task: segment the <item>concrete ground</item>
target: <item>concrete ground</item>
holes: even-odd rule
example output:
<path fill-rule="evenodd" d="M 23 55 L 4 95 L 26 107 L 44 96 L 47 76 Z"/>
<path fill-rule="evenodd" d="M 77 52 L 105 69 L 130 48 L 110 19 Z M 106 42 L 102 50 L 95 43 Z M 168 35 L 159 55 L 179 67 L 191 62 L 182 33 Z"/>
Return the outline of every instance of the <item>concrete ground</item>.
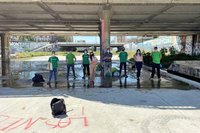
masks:
<path fill-rule="evenodd" d="M 170 79 L 162 78 L 162 82 L 158 82 L 156 78 L 153 82 L 148 81 L 151 72 L 144 70 L 142 71 L 141 82 L 136 82 L 136 72 L 131 70 L 127 71 L 129 76 L 127 79 L 123 78 L 102 78 L 99 76 L 96 77 L 94 86 L 90 86 L 88 80 L 81 80 L 82 72 L 79 61 L 76 65 L 76 74 L 78 78 L 74 80 L 71 78 L 68 82 L 65 78 L 66 74 L 58 77 L 59 84 L 55 88 L 52 81 L 52 89 L 44 83 L 40 84 L 32 84 L 31 79 L 35 72 L 41 72 L 47 83 L 48 77 L 48 72 L 42 69 L 46 64 L 43 62 L 13 62 L 13 68 L 11 66 L 12 76 L 4 76 L 0 77 L 1 82 L 0 93 L 0 132 L 21 133 L 51 133 L 62 132 L 85 133 L 170 133 L 186 133 L 191 132 L 195 133 L 200 132 L 200 104 L 199 100 L 200 94 L 200 90 L 181 82 Z M 60 118 L 53 118 L 51 114 L 50 103 L 54 97 L 64 98 L 67 109 L 67 115 Z M 60 65 L 59 71 L 63 71 L 65 69 L 64 60 Z M 114 61 L 114 66 L 118 68 L 119 64 L 118 61 Z"/>

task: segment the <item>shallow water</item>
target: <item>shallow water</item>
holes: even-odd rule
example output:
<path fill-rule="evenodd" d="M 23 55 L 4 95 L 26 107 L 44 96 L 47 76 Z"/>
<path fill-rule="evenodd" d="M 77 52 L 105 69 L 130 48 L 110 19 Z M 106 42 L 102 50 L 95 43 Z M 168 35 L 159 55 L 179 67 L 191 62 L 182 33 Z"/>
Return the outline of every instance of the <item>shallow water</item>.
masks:
<path fill-rule="evenodd" d="M 54 84 L 54 77 L 52 77 L 52 82 L 51 87 L 54 88 L 108 88 L 115 87 L 119 88 L 136 89 L 146 89 L 144 90 L 153 89 L 175 89 L 188 90 L 195 89 L 195 88 L 181 82 L 176 81 L 171 79 L 162 78 L 162 82 L 158 82 L 156 78 L 153 82 L 149 81 L 150 76 L 151 72 L 144 70 L 142 70 L 140 82 L 137 82 L 136 77 L 136 71 L 132 70 L 127 70 L 128 78 L 123 78 L 125 77 L 120 78 L 116 77 L 110 78 L 104 78 L 100 76 L 96 76 L 95 80 L 95 84 L 91 86 L 88 79 L 83 80 L 82 78 L 83 74 L 81 66 L 81 61 L 77 61 L 75 67 L 76 78 L 74 81 L 72 74 L 72 72 L 70 72 L 70 77 L 68 81 L 66 78 L 66 72 L 67 68 L 64 60 L 59 62 L 59 67 L 58 72 L 63 72 L 63 75 L 59 75 L 58 78 L 58 83 L 59 83 L 56 87 Z M 50 87 L 46 84 L 48 80 L 49 76 L 49 71 L 46 70 L 47 62 L 45 61 L 12 61 L 9 63 L 5 63 L 4 61 L 4 65 L 0 65 L 1 66 L 2 66 L 0 70 L 2 70 L 0 73 L 1 76 L 0 81 L 0 86 L 3 87 L 19 88 L 34 87 L 43 87 L 48 88 Z M 42 83 L 33 83 L 31 79 L 34 77 L 35 73 L 39 73 L 42 74 L 46 82 Z M 113 67 L 115 67 L 119 69 L 119 61 L 113 61 Z M 124 73 L 123 71 L 122 74 Z"/>

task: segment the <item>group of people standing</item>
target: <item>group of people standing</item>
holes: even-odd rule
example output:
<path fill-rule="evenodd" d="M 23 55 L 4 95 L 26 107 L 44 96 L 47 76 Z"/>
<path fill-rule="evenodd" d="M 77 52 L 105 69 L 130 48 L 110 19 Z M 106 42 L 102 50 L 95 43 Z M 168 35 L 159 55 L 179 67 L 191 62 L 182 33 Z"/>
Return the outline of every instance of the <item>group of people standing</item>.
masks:
<path fill-rule="evenodd" d="M 90 84 L 94 84 L 94 82 L 96 71 L 96 65 L 98 61 L 93 52 L 88 53 L 87 49 L 85 49 L 83 54 L 82 57 L 83 77 L 81 78 L 85 79 L 86 77 L 86 73 L 87 71 L 88 79 L 90 79 Z M 58 61 L 59 61 L 58 57 L 55 56 L 55 51 L 52 52 L 52 57 L 49 58 L 48 62 L 50 74 L 49 78 L 49 82 L 46 84 L 50 85 L 52 76 L 54 72 L 55 84 L 58 84 L 57 79 Z M 157 68 L 158 81 L 159 80 L 160 82 L 160 61 L 162 58 L 161 54 L 157 49 L 159 48 L 155 47 L 153 52 L 152 53 L 153 62 L 152 63 L 152 74 L 150 80 L 153 80 L 155 71 L 155 68 Z M 69 73 L 71 67 L 72 69 L 74 79 L 76 79 L 74 67 L 76 61 L 76 57 L 75 56 L 72 52 L 72 50 L 70 50 L 69 54 L 67 54 L 66 58 L 67 72 L 67 76 L 66 77 L 68 81 L 69 77 Z M 105 61 L 103 66 L 104 68 L 104 77 L 106 77 L 106 73 L 107 73 L 109 69 L 110 73 L 111 78 L 112 76 L 112 53 L 110 52 L 110 48 L 108 48 L 106 53 L 104 55 L 104 61 Z M 135 63 L 137 70 L 137 80 L 140 81 L 140 75 L 142 66 L 144 62 L 143 60 L 143 56 L 139 48 L 136 52 L 136 53 L 134 56 Z M 126 50 L 125 49 L 123 46 L 122 50 L 119 55 L 120 63 L 120 70 L 119 77 L 122 77 L 121 73 L 122 71 L 123 66 L 124 68 L 125 78 L 127 78 L 128 77 L 126 71 L 126 65 L 128 57 L 128 53 L 124 51 Z M 50 66 L 52 63 L 52 67 L 50 70 Z"/>

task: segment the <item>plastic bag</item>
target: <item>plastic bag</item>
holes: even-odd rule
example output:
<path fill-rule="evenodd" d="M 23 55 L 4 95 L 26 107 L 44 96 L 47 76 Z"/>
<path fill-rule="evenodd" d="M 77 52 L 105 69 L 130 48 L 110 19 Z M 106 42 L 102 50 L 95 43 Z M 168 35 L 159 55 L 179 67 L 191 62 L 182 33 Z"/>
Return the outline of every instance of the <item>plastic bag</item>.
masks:
<path fill-rule="evenodd" d="M 115 77 L 119 77 L 119 72 L 114 72 L 113 75 Z"/>

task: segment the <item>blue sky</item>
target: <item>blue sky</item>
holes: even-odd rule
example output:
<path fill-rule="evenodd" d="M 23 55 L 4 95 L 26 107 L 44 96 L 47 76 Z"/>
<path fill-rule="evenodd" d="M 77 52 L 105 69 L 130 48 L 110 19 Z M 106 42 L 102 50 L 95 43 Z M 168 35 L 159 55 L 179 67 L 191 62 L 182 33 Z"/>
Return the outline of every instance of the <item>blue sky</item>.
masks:
<path fill-rule="evenodd" d="M 96 43 L 94 42 L 100 43 L 100 38 L 97 36 L 73 36 L 74 43 L 75 42 L 77 42 L 79 40 L 85 40 L 87 44 L 88 43 Z M 133 38 L 137 36 L 135 36 L 126 36 L 126 38 Z M 113 40 L 115 36 L 111 36 L 111 40 Z"/>

